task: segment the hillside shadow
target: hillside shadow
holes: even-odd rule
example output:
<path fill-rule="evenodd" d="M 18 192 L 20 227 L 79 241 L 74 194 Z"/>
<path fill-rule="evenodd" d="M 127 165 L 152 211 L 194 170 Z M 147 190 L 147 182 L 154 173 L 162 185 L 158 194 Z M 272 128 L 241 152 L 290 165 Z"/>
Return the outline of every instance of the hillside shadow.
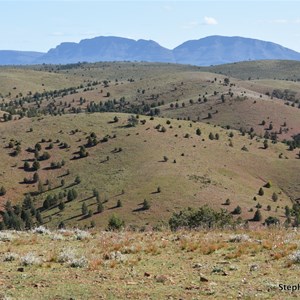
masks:
<path fill-rule="evenodd" d="M 73 216 L 66 219 L 64 220 L 67 221 L 72 220 L 80 217 L 81 215 L 82 217 L 82 214 L 78 214 L 78 215 Z"/>
<path fill-rule="evenodd" d="M 120 208 L 116 205 L 114 206 L 113 206 L 107 209 L 108 210 L 112 210 L 118 208 Z"/>
<path fill-rule="evenodd" d="M 78 202 L 83 202 L 87 200 L 89 200 L 93 198 L 94 198 L 94 196 L 90 196 L 88 197 L 83 199 Z"/>
<path fill-rule="evenodd" d="M 24 159 L 21 161 L 26 162 L 34 162 L 35 160 L 35 158 L 30 158 L 28 159 Z"/>
<path fill-rule="evenodd" d="M 144 211 L 146 210 L 142 207 L 134 209 L 133 208 L 132 212 L 137 212 Z"/>
<path fill-rule="evenodd" d="M 60 178 L 70 175 L 66 173 L 58 176 L 56 177 L 59 178 Z"/>

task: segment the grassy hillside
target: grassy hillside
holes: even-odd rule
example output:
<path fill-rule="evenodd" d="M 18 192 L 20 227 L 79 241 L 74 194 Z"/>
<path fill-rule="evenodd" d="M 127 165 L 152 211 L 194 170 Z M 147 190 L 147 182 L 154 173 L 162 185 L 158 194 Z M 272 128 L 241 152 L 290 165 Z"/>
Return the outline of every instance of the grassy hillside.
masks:
<path fill-rule="evenodd" d="M 260 70 L 274 71 L 279 77 L 294 70 L 290 62 L 261 61 L 234 64 L 231 70 L 240 70 L 231 76 L 220 74 L 215 70 L 183 65 L 117 62 L 88 64 L 84 63 L 58 66 L 51 65 L 17 68 L 0 67 L 0 92 L 2 96 L 0 118 L 1 149 L 0 180 L 5 192 L 0 193 L 0 201 L 3 206 L 8 199 L 14 204 L 21 203 L 26 195 L 30 194 L 35 207 L 42 215 L 43 223 L 55 228 L 62 222 L 68 225 L 88 226 L 92 224 L 104 227 L 113 212 L 121 215 L 127 223 L 137 225 L 156 224 L 161 220 L 167 220 L 173 212 L 188 206 L 197 207 L 207 203 L 214 207 L 222 207 L 232 211 L 239 205 L 242 209 L 241 216 L 245 219 L 251 219 L 257 207 L 262 206 L 264 218 L 272 214 L 284 221 L 285 205 L 291 206 L 299 197 L 299 150 L 275 141 L 290 140 L 300 132 L 299 111 L 300 85 L 294 80 L 255 79 L 251 76 L 243 77 L 240 72 L 251 74 L 256 68 L 258 77 Z M 270 181 L 272 185 L 261 198 L 257 196 L 258 189 Z M 138 126 L 128 127 L 128 117 L 139 114 Z M 77 194 L 75 201 L 66 201 L 73 188 Z M 149 210 L 142 210 L 144 200 L 151 204 Z M 278 199 L 276 204 L 272 199 L 274 192 Z M 99 208 L 102 203 L 104 211 L 98 214 Z M 230 205 L 223 205 L 228 198 Z M 118 122 L 113 121 L 116 115 Z"/>
<path fill-rule="evenodd" d="M 202 68 L 200 69 L 204 71 L 213 72 L 221 74 L 232 77 L 239 78 L 244 80 L 253 79 L 266 79 L 289 80 L 294 80 L 299 81 L 300 77 L 300 73 L 299 69 L 300 63 L 299 61 L 285 60 L 263 60 L 259 61 L 249 61 L 227 64 Z"/>
<path fill-rule="evenodd" d="M 62 221 L 68 226 L 89 226 L 92 221 L 98 226 L 105 227 L 111 215 L 115 213 L 123 218 L 127 224 L 142 225 L 150 224 L 154 225 L 169 218 L 173 212 L 188 206 L 195 207 L 208 204 L 216 208 L 222 207 L 232 211 L 239 205 L 242 209 L 241 216 L 245 219 L 252 219 L 258 203 L 262 206 L 263 218 L 273 215 L 283 220 L 285 205 L 292 206 L 292 200 L 298 199 L 300 193 L 298 182 L 299 167 L 298 150 L 288 151 L 287 146 L 281 143 L 273 144 L 269 140 L 268 148 L 264 150 L 263 139 L 257 138 L 251 139 L 248 134 L 244 136 L 236 130 L 228 130 L 208 124 L 154 117 L 140 116 L 139 123 L 134 127 L 128 127 L 129 114 L 104 113 L 80 114 L 42 117 L 5 122 L 1 123 L 0 134 L 2 138 L 0 170 L 1 185 L 5 186 L 6 194 L 0 198 L 3 205 L 8 199 L 16 204 L 24 199 L 25 193 L 32 193 L 35 207 L 41 211 L 44 223 L 51 227 L 56 227 Z M 61 211 L 57 204 L 46 209 L 41 208 L 48 195 L 56 196 L 59 202 L 65 202 L 65 208 Z M 35 172 L 32 167 L 35 157 L 39 161 L 38 182 L 31 181 Z M 99 202 L 103 203 L 104 209 L 103 213 L 97 213 L 97 203 L 94 188 L 99 194 Z M 67 193 L 73 189 L 77 190 L 78 196 L 74 201 L 67 201 Z M 85 145 L 88 157 L 79 158 L 79 147 Z M 81 213 L 83 203 L 92 211 L 89 217 Z M 89 136 L 93 136 L 98 143 L 94 147 L 87 146 Z M 270 181 L 271 188 L 264 188 L 264 196 L 258 196 L 258 190 Z M 141 209 L 145 198 L 150 204 L 150 210 Z M 44 152 L 49 152 L 50 158 L 42 160 Z M 275 203 L 271 197 L 274 192 L 279 197 Z M 29 165 L 26 171 L 23 166 L 27 160 Z M 226 199 L 230 199 L 230 205 L 224 206 Z M 41 148 L 34 153 L 37 142 Z M 19 143 L 20 153 L 14 155 Z M 117 205 L 119 199 L 122 205 Z M 198 128 L 201 135 L 197 135 Z M 114 122 L 116 116 L 118 121 Z"/>
<path fill-rule="evenodd" d="M 246 230 L 230 231 L 214 231 L 146 232 L 142 233 L 132 232 L 113 233 L 109 232 L 87 232 L 67 230 L 52 232 L 40 228 L 34 232 L 0 232 L 0 257 L 1 287 L 0 296 L 4 299 L 129 299 L 224 299 L 224 295 L 227 299 L 296 299 L 300 291 L 281 290 L 280 285 L 297 285 L 297 275 L 299 271 L 299 232 L 288 230 L 258 230 L 250 232 Z"/>
<path fill-rule="evenodd" d="M 34 116 L 44 114 L 62 114 L 72 112 L 86 111 L 97 106 L 95 110 L 148 114 L 158 114 L 162 116 L 183 119 L 197 120 L 223 126 L 229 126 L 235 129 L 252 130 L 258 134 L 264 136 L 267 128 L 271 122 L 274 129 L 270 131 L 277 135 L 278 140 L 290 139 L 300 132 L 299 123 L 299 102 L 300 86 L 298 82 L 282 80 L 266 79 L 254 79 L 260 76 L 247 76 L 246 80 L 236 79 L 242 76 L 237 73 L 231 74 L 237 78 L 211 72 L 218 72 L 213 69 L 205 69 L 189 66 L 169 64 L 125 63 L 114 63 L 78 64 L 62 66 L 40 66 L 10 69 L 0 67 L 0 76 L 4 77 L 3 85 L 0 89 L 2 96 L 2 110 L 16 118 L 20 115 Z M 258 75 L 260 68 L 281 76 L 286 72 L 293 72 L 293 66 L 286 62 L 263 61 L 261 62 L 250 62 L 234 65 L 230 70 L 237 68 L 248 74 L 257 70 Z M 266 127 L 258 125 L 263 121 L 267 123 Z M 287 96 L 283 93 L 288 90 Z"/>

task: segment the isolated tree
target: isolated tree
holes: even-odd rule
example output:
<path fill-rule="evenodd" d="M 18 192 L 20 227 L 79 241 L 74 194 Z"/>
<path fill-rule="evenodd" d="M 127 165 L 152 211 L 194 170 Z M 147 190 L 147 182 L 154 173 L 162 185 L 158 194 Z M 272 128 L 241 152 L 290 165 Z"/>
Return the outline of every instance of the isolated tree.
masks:
<path fill-rule="evenodd" d="M 264 187 L 269 188 L 271 188 L 271 182 L 269 180 L 264 186 Z"/>
<path fill-rule="evenodd" d="M 99 213 L 103 212 L 104 208 L 102 202 L 99 202 L 97 205 L 97 212 Z"/>
<path fill-rule="evenodd" d="M 30 169 L 30 165 L 28 161 L 26 161 L 25 160 L 24 165 L 23 167 L 25 171 L 29 171 Z"/>
<path fill-rule="evenodd" d="M 262 206 L 260 203 L 257 203 L 255 207 L 259 209 L 263 207 Z"/>
<path fill-rule="evenodd" d="M 50 206 L 50 201 L 48 197 L 44 200 L 43 205 L 43 209 L 48 209 Z"/>
<path fill-rule="evenodd" d="M 41 146 L 38 142 L 35 146 L 35 150 L 40 151 L 42 147 Z"/>
<path fill-rule="evenodd" d="M 40 169 L 40 164 L 36 159 L 33 163 L 32 168 L 34 171 L 38 171 L 36 170 Z"/>
<path fill-rule="evenodd" d="M 122 203 L 120 199 L 117 201 L 117 203 L 116 207 L 122 207 Z"/>
<path fill-rule="evenodd" d="M 272 195 L 272 199 L 275 203 L 278 199 L 278 196 L 276 192 L 275 191 Z"/>
<path fill-rule="evenodd" d="M 289 207 L 287 206 L 285 206 L 285 215 L 287 218 L 291 216 L 291 211 Z"/>
<path fill-rule="evenodd" d="M 5 211 L 8 212 L 8 213 L 12 211 L 12 204 L 10 200 L 7 200 L 4 206 Z"/>
<path fill-rule="evenodd" d="M 201 131 L 198 127 L 196 130 L 196 133 L 199 137 L 201 135 Z"/>
<path fill-rule="evenodd" d="M 241 214 L 242 210 L 240 206 L 237 206 L 233 211 L 232 213 L 235 214 Z"/>
<path fill-rule="evenodd" d="M 65 223 L 62 221 L 61 221 L 58 226 L 58 229 L 64 229 L 65 227 Z"/>
<path fill-rule="evenodd" d="M 75 189 L 72 189 L 68 191 L 67 196 L 67 200 L 70 201 L 71 201 L 77 198 L 77 193 Z"/>
<path fill-rule="evenodd" d="M 40 179 L 38 182 L 38 191 L 39 193 L 43 193 L 44 191 L 44 187 L 42 182 L 41 181 Z"/>
<path fill-rule="evenodd" d="M 0 196 L 4 196 L 6 193 L 6 188 L 5 190 L 4 186 L 1 186 L 0 191 Z"/>
<path fill-rule="evenodd" d="M 262 220 L 262 216 L 260 211 L 261 210 L 257 209 L 252 220 L 254 221 L 258 221 L 258 222 Z"/>
<path fill-rule="evenodd" d="M 33 176 L 33 182 L 35 183 L 39 181 L 39 176 L 37 172 L 35 172 Z"/>
<path fill-rule="evenodd" d="M 230 202 L 231 204 L 229 197 L 227 200 L 226 198 L 225 205 L 230 205 Z"/>
<path fill-rule="evenodd" d="M 39 225 L 43 224 L 43 219 L 41 214 L 40 211 L 36 211 L 36 212 L 35 216 L 37 221 Z"/>
<path fill-rule="evenodd" d="M 128 119 L 128 126 L 133 127 L 135 127 L 138 123 L 138 119 L 133 115 L 131 115 Z"/>
<path fill-rule="evenodd" d="M 15 148 L 14 155 L 16 156 L 20 154 L 21 150 L 21 149 L 20 145 L 17 145 L 16 150 Z"/>
<path fill-rule="evenodd" d="M 150 209 L 150 205 L 148 201 L 145 199 L 144 199 L 142 207 L 143 210 L 147 210 Z"/>
<path fill-rule="evenodd" d="M 278 218 L 276 217 L 270 216 L 266 219 L 265 220 L 264 224 L 268 226 L 275 225 L 281 224 L 280 223 L 280 222 Z"/>
<path fill-rule="evenodd" d="M 80 146 L 79 155 L 80 158 L 87 157 L 88 156 L 88 152 L 87 152 L 85 147 L 84 146 Z"/>
<path fill-rule="evenodd" d="M 65 208 L 65 203 L 61 200 L 58 206 L 58 208 L 61 210 L 59 211 L 63 211 Z"/>
<path fill-rule="evenodd" d="M 48 153 L 50 152 L 45 152 L 47 151 L 43 152 L 43 154 L 39 156 L 39 158 L 37 159 L 42 160 L 47 160 L 52 156 Z"/>
<path fill-rule="evenodd" d="M 114 231 L 115 230 L 120 230 L 125 226 L 125 222 L 116 215 L 114 214 L 109 218 L 108 225 L 108 230 Z"/>
<path fill-rule="evenodd" d="M 96 201 L 99 197 L 99 192 L 95 189 L 93 189 L 93 197 L 96 197 Z"/>
<path fill-rule="evenodd" d="M 86 204 L 85 201 L 82 205 L 81 212 L 82 210 L 82 215 L 87 215 L 88 211 L 88 209 Z"/>
<path fill-rule="evenodd" d="M 224 79 L 224 83 L 226 86 L 230 83 L 230 79 L 227 77 L 225 78 Z"/>
<path fill-rule="evenodd" d="M 77 184 L 80 184 L 81 183 L 81 179 L 79 175 L 77 175 L 74 181 L 76 185 Z"/>
<path fill-rule="evenodd" d="M 258 192 L 258 195 L 263 196 L 264 195 L 264 191 L 262 187 L 261 187 Z"/>

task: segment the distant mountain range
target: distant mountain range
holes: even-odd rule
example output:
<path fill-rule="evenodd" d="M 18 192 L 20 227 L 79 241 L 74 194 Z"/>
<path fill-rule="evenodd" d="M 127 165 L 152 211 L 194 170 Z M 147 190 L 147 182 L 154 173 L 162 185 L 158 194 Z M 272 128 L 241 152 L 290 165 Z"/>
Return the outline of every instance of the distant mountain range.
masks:
<path fill-rule="evenodd" d="M 156 42 L 151 40 L 136 40 L 118 37 L 107 37 L 102 36 L 83 40 L 78 43 L 62 43 L 55 48 L 51 49 L 46 53 L 16 51 L 4 50 L 0 51 L 0 65 L 5 65 L 48 64 L 64 64 L 82 62 L 115 61 L 135 61 L 158 62 L 188 64 L 202 66 L 216 65 L 235 62 L 253 60 L 268 60 L 272 59 L 281 60 L 296 60 L 300 61 L 300 53 L 271 42 L 254 39 L 239 37 L 211 36 L 197 40 L 190 40 L 185 42 L 172 50 L 163 47 Z"/>

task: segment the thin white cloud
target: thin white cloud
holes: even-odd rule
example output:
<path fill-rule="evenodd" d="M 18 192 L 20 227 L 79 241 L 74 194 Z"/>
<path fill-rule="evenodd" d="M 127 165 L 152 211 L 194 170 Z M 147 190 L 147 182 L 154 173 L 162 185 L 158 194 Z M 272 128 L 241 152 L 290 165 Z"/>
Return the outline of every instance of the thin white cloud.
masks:
<path fill-rule="evenodd" d="M 51 35 L 49 36 L 64 36 L 66 35 L 62 32 L 54 32 L 49 34 Z"/>
<path fill-rule="evenodd" d="M 288 23 L 289 21 L 285 19 L 275 19 L 277 20 L 272 20 L 271 23 L 284 24 Z"/>
<path fill-rule="evenodd" d="M 295 20 L 289 19 L 274 19 L 272 20 L 258 20 L 257 23 L 260 24 L 300 24 L 300 19 L 293 19 Z"/>
<path fill-rule="evenodd" d="M 161 8 L 165 11 L 170 12 L 173 10 L 173 7 L 169 5 L 165 5 Z"/>
<path fill-rule="evenodd" d="M 205 16 L 204 19 L 203 23 L 201 24 L 206 25 L 217 25 L 218 23 L 218 22 L 215 18 L 211 17 L 209 17 Z"/>
<path fill-rule="evenodd" d="M 198 26 L 199 24 L 199 22 L 197 21 L 193 21 L 189 22 L 183 25 L 182 28 L 185 29 L 192 29 Z"/>

